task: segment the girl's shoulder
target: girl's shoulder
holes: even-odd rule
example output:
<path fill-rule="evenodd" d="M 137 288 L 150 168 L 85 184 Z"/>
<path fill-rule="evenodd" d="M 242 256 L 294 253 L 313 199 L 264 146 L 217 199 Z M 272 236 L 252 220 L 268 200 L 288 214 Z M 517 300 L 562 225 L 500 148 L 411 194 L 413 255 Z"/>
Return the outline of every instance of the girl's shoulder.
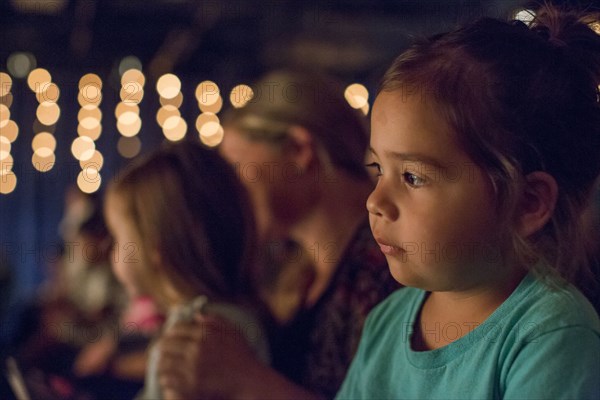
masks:
<path fill-rule="evenodd" d="M 558 278 L 550 276 L 539 276 L 531 273 L 525 278 L 531 282 L 523 291 L 520 301 L 515 306 L 512 311 L 512 317 L 518 320 L 520 324 L 526 323 L 533 328 L 532 335 L 539 335 L 561 329 L 582 328 L 591 330 L 600 336 L 600 320 L 593 306 L 583 294 L 572 285 Z"/>

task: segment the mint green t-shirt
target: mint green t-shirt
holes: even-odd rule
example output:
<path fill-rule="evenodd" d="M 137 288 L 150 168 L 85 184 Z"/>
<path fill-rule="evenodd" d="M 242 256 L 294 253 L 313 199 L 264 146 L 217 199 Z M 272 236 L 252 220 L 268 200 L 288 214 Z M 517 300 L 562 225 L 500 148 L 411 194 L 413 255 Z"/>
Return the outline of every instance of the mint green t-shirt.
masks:
<path fill-rule="evenodd" d="M 416 288 L 402 288 L 374 309 L 368 317 L 357 353 L 336 399 L 600 399 L 600 321 L 590 303 L 571 285 L 555 288 L 528 274 L 507 300 L 483 324 L 450 324 L 425 328 L 428 335 L 436 334 L 450 339 L 458 337 L 460 332 L 470 332 L 448 345 L 435 350 L 418 352 L 412 350 L 410 338 L 416 318 L 427 293 Z"/>

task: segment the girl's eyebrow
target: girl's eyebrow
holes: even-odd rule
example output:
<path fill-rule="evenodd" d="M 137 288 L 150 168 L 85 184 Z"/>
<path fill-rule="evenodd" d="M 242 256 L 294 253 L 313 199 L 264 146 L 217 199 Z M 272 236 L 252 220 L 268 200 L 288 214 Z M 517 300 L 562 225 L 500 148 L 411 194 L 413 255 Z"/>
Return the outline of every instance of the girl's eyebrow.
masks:
<path fill-rule="evenodd" d="M 417 153 L 403 153 L 391 151 L 383 151 L 384 155 L 387 157 L 399 160 L 404 162 L 408 161 L 417 162 L 425 164 L 432 166 L 437 169 L 445 169 L 444 165 L 438 160 L 432 157 L 425 155 Z M 371 147 L 369 147 L 368 151 L 377 156 L 378 156 L 375 150 Z"/>

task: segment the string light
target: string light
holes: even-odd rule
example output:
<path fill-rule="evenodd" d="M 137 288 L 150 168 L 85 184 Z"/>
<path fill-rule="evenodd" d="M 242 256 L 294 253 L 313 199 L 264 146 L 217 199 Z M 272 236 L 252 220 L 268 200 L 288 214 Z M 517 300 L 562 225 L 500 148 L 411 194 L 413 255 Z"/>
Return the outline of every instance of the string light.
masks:
<path fill-rule="evenodd" d="M 140 132 L 142 125 L 142 121 L 140 117 L 140 112 L 139 105 L 143 98 L 144 94 L 145 75 L 139 70 L 134 68 L 125 71 L 121 78 L 121 86 L 120 95 L 121 101 L 115 109 L 115 116 L 117 120 L 117 129 L 123 137 L 132 137 L 136 135 Z"/>
<path fill-rule="evenodd" d="M 88 167 L 83 169 L 78 175 L 77 180 L 77 184 L 80 190 L 85 193 L 94 193 L 100 188 L 101 184 L 101 176 L 99 172 L 96 168 L 92 167 Z"/>
<path fill-rule="evenodd" d="M 241 108 L 245 106 L 253 97 L 254 93 L 251 87 L 245 84 L 241 84 L 236 86 L 231 90 L 230 97 L 230 102 L 234 108 Z"/>
<path fill-rule="evenodd" d="M 172 99 L 176 97 L 180 93 L 181 89 L 181 81 L 176 75 L 168 73 L 161 76 L 158 80 L 156 86 L 158 92 L 160 96 L 166 99 Z"/>
<path fill-rule="evenodd" d="M 9 170 L 5 171 L 0 169 L 0 194 L 8 194 L 14 191 L 17 184 L 17 178 L 15 174 Z"/>
<path fill-rule="evenodd" d="M 347 101 L 351 107 L 357 109 L 361 109 L 368 104 L 369 95 L 368 91 L 364 85 L 357 83 L 355 83 L 348 86 L 345 90 L 344 95 Z"/>
<path fill-rule="evenodd" d="M 125 158 L 132 158 L 138 155 L 141 149 L 141 140 L 137 137 L 121 137 L 118 142 L 117 149 L 120 155 Z"/>

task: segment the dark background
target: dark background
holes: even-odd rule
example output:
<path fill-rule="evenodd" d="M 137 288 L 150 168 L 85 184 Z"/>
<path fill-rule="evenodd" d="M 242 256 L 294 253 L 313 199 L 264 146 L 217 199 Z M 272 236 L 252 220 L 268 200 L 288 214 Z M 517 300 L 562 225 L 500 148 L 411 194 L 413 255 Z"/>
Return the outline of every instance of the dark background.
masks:
<path fill-rule="evenodd" d="M 196 135 L 194 121 L 199 112 L 194 97 L 195 85 L 208 78 L 220 85 L 227 106 L 227 93 L 236 84 L 249 83 L 265 71 L 282 66 L 308 66 L 322 69 L 338 77 L 346 84 L 361 82 L 373 95 L 379 78 L 392 59 L 414 39 L 449 29 L 458 24 L 483 16 L 506 17 L 525 2 L 514 0 L 386 1 L 382 0 L 310 1 L 270 0 L 199 1 L 189 0 L 0 0 L 0 71 L 7 72 L 6 61 L 13 52 L 26 51 L 35 55 L 38 67 L 47 68 L 62 91 L 59 103 L 62 113 L 54 131 L 57 139 L 56 166 L 45 175 L 34 170 L 31 164 L 33 128 L 37 103 L 25 80 L 13 78 L 11 117 L 19 125 L 20 133 L 12 148 L 18 184 L 14 192 L 0 196 L 0 248 L 10 265 L 15 285 L 11 295 L 13 309 L 31 297 L 44 277 L 46 265 L 57 257 L 58 234 L 57 226 L 62 214 L 65 189 L 74 183 L 80 168 L 70 153 L 70 143 L 77 135 L 77 82 L 82 75 L 92 71 L 103 78 L 103 133 L 96 145 L 106 159 L 102 173 L 105 181 L 128 161 L 116 153 L 117 132 L 113 110 L 118 100 L 118 64 L 124 56 L 134 55 L 141 60 L 147 79 L 144 99 L 140 106 L 143 125 L 140 135 L 143 152 L 156 147 L 164 138 L 154 117 L 160 105 L 155 88 L 156 79 L 165 72 L 173 72 L 182 79 L 184 100 L 182 114 L 188 122 L 188 135 Z M 10 333 L 10 323 L 1 323 L 0 337 Z"/>

